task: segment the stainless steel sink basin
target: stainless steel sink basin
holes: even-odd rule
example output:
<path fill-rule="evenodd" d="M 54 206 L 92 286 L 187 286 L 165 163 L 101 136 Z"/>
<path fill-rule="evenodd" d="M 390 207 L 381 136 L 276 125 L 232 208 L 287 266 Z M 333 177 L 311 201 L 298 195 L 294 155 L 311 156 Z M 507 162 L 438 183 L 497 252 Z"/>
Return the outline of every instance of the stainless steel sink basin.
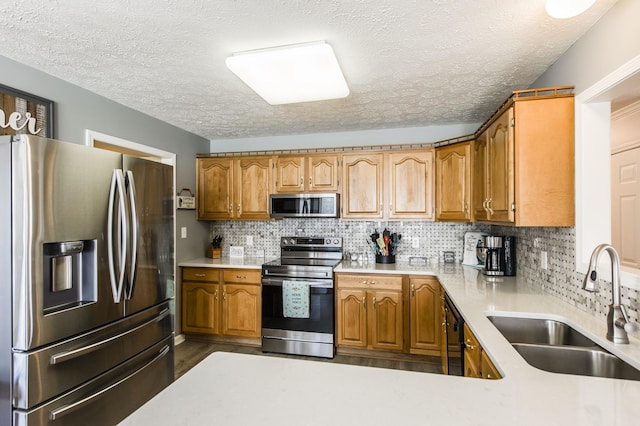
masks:
<path fill-rule="evenodd" d="M 488 316 L 488 318 L 513 346 L 526 362 L 535 367 L 548 372 L 631 380 L 640 380 L 640 370 L 627 363 L 598 345 L 593 341 L 567 324 L 560 321 L 540 318 L 528 318 L 497 316 Z"/>
<path fill-rule="evenodd" d="M 598 347 L 592 348 L 569 346 L 553 346 L 522 344 L 513 344 L 513 346 L 524 359 L 531 365 L 542 370 L 557 373 L 632 380 L 640 380 L 640 371 L 614 355 Z"/>
<path fill-rule="evenodd" d="M 522 343 L 552 345 L 584 346 L 588 347 L 597 345 L 593 341 L 563 322 L 547 319 L 494 316 L 488 316 L 488 318 L 510 343 Z"/>

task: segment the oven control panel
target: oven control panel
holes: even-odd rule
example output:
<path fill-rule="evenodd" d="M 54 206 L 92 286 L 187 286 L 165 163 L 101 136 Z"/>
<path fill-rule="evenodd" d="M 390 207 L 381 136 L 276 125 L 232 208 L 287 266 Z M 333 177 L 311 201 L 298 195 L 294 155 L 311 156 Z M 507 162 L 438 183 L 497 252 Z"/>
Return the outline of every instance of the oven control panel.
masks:
<path fill-rule="evenodd" d="M 342 248 L 342 237 L 281 237 L 281 248 L 286 247 L 305 247 L 309 248 L 318 247 L 316 248 L 325 247 L 333 247 Z"/>

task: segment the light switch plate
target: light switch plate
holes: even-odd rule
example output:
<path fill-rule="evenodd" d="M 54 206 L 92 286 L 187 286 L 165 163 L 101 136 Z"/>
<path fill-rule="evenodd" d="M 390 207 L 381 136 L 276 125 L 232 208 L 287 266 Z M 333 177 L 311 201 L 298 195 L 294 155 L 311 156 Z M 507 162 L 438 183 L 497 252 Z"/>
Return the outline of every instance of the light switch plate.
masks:
<path fill-rule="evenodd" d="M 244 257 L 244 247 L 242 246 L 230 246 L 230 252 L 229 256 L 232 257 Z"/>

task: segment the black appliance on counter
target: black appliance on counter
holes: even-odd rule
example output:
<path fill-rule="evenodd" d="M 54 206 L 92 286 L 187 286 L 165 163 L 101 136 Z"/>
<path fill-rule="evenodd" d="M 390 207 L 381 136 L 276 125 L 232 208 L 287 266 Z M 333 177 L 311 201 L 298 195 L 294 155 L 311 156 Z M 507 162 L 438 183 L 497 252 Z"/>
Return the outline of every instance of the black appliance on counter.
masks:
<path fill-rule="evenodd" d="M 515 237 L 511 236 L 492 236 L 488 235 L 483 237 L 485 262 L 483 270 L 483 274 L 490 276 L 516 276 L 515 246 Z"/>
<path fill-rule="evenodd" d="M 342 258 L 342 237 L 281 237 L 281 258 L 262 265 L 262 352 L 271 352 L 333 358 L 335 352 L 334 289 L 333 271 Z"/>

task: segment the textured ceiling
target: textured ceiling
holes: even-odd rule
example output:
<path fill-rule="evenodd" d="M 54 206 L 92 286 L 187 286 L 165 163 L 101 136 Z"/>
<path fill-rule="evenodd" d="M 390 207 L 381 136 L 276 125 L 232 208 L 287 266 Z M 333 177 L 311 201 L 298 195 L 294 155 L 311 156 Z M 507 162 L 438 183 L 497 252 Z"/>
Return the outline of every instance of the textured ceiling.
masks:
<path fill-rule="evenodd" d="M 527 88 L 617 1 L 600 0 L 583 15 L 569 20 L 556 20 L 545 15 L 544 0 L 223 0 L 28 0 L 2 0 L 0 7 L 0 54 L 209 139 L 215 139 L 482 122 L 512 90 Z M 225 67 L 225 58 L 233 52 L 324 39 L 333 46 L 352 92 L 346 99 L 271 107 L 247 87 Z"/>

